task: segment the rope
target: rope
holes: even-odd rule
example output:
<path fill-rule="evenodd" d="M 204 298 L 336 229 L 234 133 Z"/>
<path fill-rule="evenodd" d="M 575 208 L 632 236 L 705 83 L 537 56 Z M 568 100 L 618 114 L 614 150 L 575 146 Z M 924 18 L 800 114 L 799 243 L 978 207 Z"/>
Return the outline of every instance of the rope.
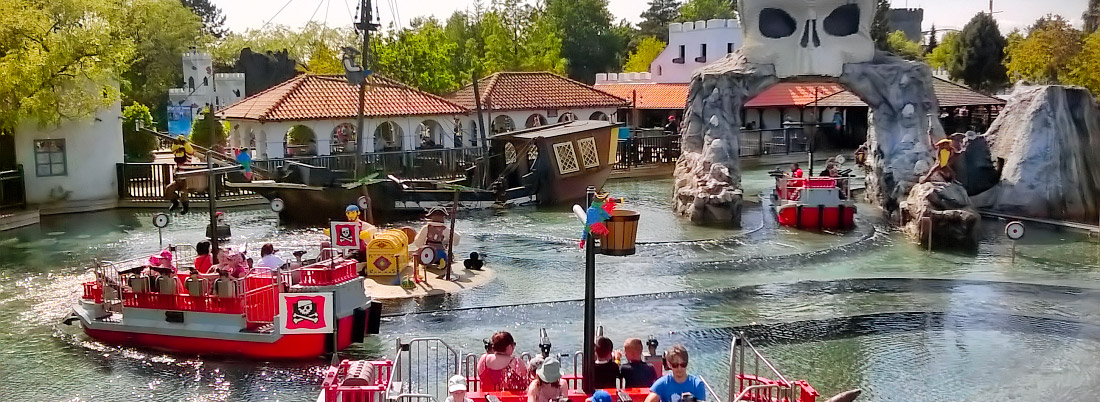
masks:
<path fill-rule="evenodd" d="M 275 14 L 262 25 L 260 29 L 266 28 L 293 0 L 288 0 Z"/>

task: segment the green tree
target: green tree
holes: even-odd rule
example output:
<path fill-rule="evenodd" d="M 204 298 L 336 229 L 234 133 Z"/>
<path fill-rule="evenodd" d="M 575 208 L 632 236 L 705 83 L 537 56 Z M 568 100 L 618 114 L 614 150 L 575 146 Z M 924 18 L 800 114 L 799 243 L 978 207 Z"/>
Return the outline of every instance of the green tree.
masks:
<path fill-rule="evenodd" d="M 1100 31 L 1094 31 L 1085 38 L 1081 50 L 1069 63 L 1068 70 L 1065 81 L 1068 84 L 1081 86 L 1087 88 L 1095 95 L 1100 94 Z"/>
<path fill-rule="evenodd" d="M 891 32 L 889 24 L 889 13 L 891 6 L 889 0 L 878 0 L 870 29 L 870 34 L 878 50 L 888 50 L 888 38 Z"/>
<path fill-rule="evenodd" d="M 1007 42 L 1005 65 L 1009 74 L 1014 80 L 1023 79 L 1037 83 L 1058 84 L 1061 77 L 1068 73 L 1070 60 L 1074 58 L 1081 50 L 1083 37 L 1082 33 L 1073 27 L 1062 16 L 1049 15 L 1042 18 L 1029 28 L 1027 37 L 1022 40 L 1015 38 Z"/>
<path fill-rule="evenodd" d="M 193 144 L 217 150 L 224 148 L 227 142 L 229 131 L 228 123 L 220 120 L 215 115 L 209 108 L 205 108 L 201 113 L 201 117 L 193 122 L 190 140 Z M 215 139 L 211 148 L 211 132 L 215 135 Z M 210 125 L 214 126 L 213 130 Z"/>
<path fill-rule="evenodd" d="M 920 44 L 915 42 L 909 41 L 903 31 L 895 31 L 889 35 L 887 41 L 887 51 L 899 56 L 908 60 L 921 60 L 923 57 L 923 51 Z"/>
<path fill-rule="evenodd" d="M 43 124 L 57 123 L 62 119 L 86 117 L 98 110 L 119 100 L 119 73 L 126 70 L 134 55 L 133 42 L 122 30 L 127 21 L 127 10 L 121 3 L 96 0 L 5 0 L 0 3 L 0 83 L 0 132 L 10 132 L 22 121 L 35 120 Z"/>
<path fill-rule="evenodd" d="M 122 109 L 122 121 L 124 153 L 127 162 L 150 162 L 154 159 L 152 152 L 157 148 L 157 139 L 153 134 L 139 131 L 136 126 L 140 123 L 143 127 L 151 129 L 154 123 L 152 115 L 148 107 L 139 103 L 134 103 Z"/>
<path fill-rule="evenodd" d="M 711 19 L 730 19 L 737 18 L 736 5 L 736 1 L 724 0 L 689 0 L 680 7 L 680 21 L 703 21 Z"/>
<path fill-rule="evenodd" d="M 666 48 L 666 43 L 655 37 L 650 36 L 642 39 L 634 52 L 631 53 L 624 66 L 623 72 L 648 72 L 652 61 Z"/>
<path fill-rule="evenodd" d="M 654 37 L 661 41 L 668 42 L 669 24 L 678 20 L 679 15 L 680 3 L 676 0 L 649 0 L 649 8 L 640 15 L 643 20 L 638 25 L 640 30 L 639 35 L 643 37 Z"/>
<path fill-rule="evenodd" d="M 320 41 L 314 41 L 313 47 L 310 51 L 310 59 L 308 60 L 304 71 L 315 74 L 344 74 L 345 70 L 340 55 L 334 50 Z"/>
<path fill-rule="evenodd" d="M 990 93 L 1004 86 L 1008 81 L 1005 68 L 1003 64 L 1006 43 L 1005 38 L 1001 36 L 997 22 L 987 13 L 978 13 L 966 25 L 960 33 L 958 50 L 949 64 L 950 73 L 952 77 L 958 77 L 967 85 L 977 90 Z"/>
<path fill-rule="evenodd" d="M 618 69 L 628 40 L 617 33 L 612 24 L 612 16 L 607 7 L 607 0 L 546 0 L 546 13 L 562 40 L 561 54 L 567 61 L 566 71 L 569 77 L 582 82 L 593 82 L 596 73 Z"/>
<path fill-rule="evenodd" d="M 948 32 L 943 38 L 940 43 L 932 52 L 927 55 L 926 60 L 933 68 L 950 70 L 949 66 L 958 50 L 959 42 L 959 32 Z"/>
<path fill-rule="evenodd" d="M 939 42 L 937 36 L 937 31 L 934 23 L 931 27 L 929 35 L 929 40 L 927 45 L 924 50 L 925 55 L 929 54 L 935 50 L 935 48 L 939 46 Z"/>
<path fill-rule="evenodd" d="M 443 28 L 435 18 L 416 18 L 411 23 L 411 28 L 398 29 L 391 26 L 388 31 L 371 42 L 374 61 L 372 68 L 376 72 L 431 93 L 442 94 L 452 92 L 458 88 L 458 80 L 449 68 L 456 45 L 446 40 Z"/>
<path fill-rule="evenodd" d="M 243 48 L 250 48 L 254 53 L 274 52 L 286 50 L 290 59 L 301 61 L 309 60 L 316 42 L 320 42 L 331 49 L 340 49 L 346 46 L 361 47 L 354 30 L 350 27 L 332 27 L 316 22 L 309 22 L 299 30 L 282 25 L 273 25 L 260 29 L 250 29 L 242 33 L 231 32 L 209 48 L 215 65 L 220 66 L 234 66 Z"/>
<path fill-rule="evenodd" d="M 222 38 L 230 31 L 224 27 L 226 18 L 222 13 L 221 9 L 216 6 L 209 0 L 179 0 L 182 5 L 190 9 L 201 18 L 204 30 L 204 32 L 216 38 Z"/>

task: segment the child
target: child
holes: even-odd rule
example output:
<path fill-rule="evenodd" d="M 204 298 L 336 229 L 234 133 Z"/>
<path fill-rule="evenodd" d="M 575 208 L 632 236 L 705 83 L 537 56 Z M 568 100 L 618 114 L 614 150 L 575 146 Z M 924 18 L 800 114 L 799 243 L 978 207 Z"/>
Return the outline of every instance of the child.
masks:
<path fill-rule="evenodd" d="M 467 390 L 465 377 L 461 375 L 454 375 L 448 381 L 448 389 L 449 395 L 444 402 L 474 402 L 466 396 Z"/>

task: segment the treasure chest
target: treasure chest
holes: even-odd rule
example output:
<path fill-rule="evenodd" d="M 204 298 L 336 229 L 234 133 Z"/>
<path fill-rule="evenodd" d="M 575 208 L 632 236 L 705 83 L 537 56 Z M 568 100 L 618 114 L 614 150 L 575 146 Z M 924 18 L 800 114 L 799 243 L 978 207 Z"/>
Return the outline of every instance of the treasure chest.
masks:
<path fill-rule="evenodd" d="M 367 246 L 366 272 L 368 276 L 388 276 L 397 275 L 402 267 L 406 266 L 409 260 L 408 247 L 408 238 L 403 231 L 391 229 L 376 234 Z"/>

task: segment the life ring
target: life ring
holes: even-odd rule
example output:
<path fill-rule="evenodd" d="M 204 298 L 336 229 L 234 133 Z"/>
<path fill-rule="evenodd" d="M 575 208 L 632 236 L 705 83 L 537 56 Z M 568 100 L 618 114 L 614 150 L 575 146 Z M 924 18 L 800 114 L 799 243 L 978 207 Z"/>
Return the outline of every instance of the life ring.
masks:
<path fill-rule="evenodd" d="M 283 211 L 285 207 L 285 205 L 284 201 L 280 198 L 276 198 L 271 200 L 270 205 L 271 210 L 278 213 L 279 212 Z"/>
<path fill-rule="evenodd" d="M 430 265 L 436 263 L 437 252 L 431 246 L 425 246 L 418 250 L 416 255 L 417 261 L 422 265 Z"/>

